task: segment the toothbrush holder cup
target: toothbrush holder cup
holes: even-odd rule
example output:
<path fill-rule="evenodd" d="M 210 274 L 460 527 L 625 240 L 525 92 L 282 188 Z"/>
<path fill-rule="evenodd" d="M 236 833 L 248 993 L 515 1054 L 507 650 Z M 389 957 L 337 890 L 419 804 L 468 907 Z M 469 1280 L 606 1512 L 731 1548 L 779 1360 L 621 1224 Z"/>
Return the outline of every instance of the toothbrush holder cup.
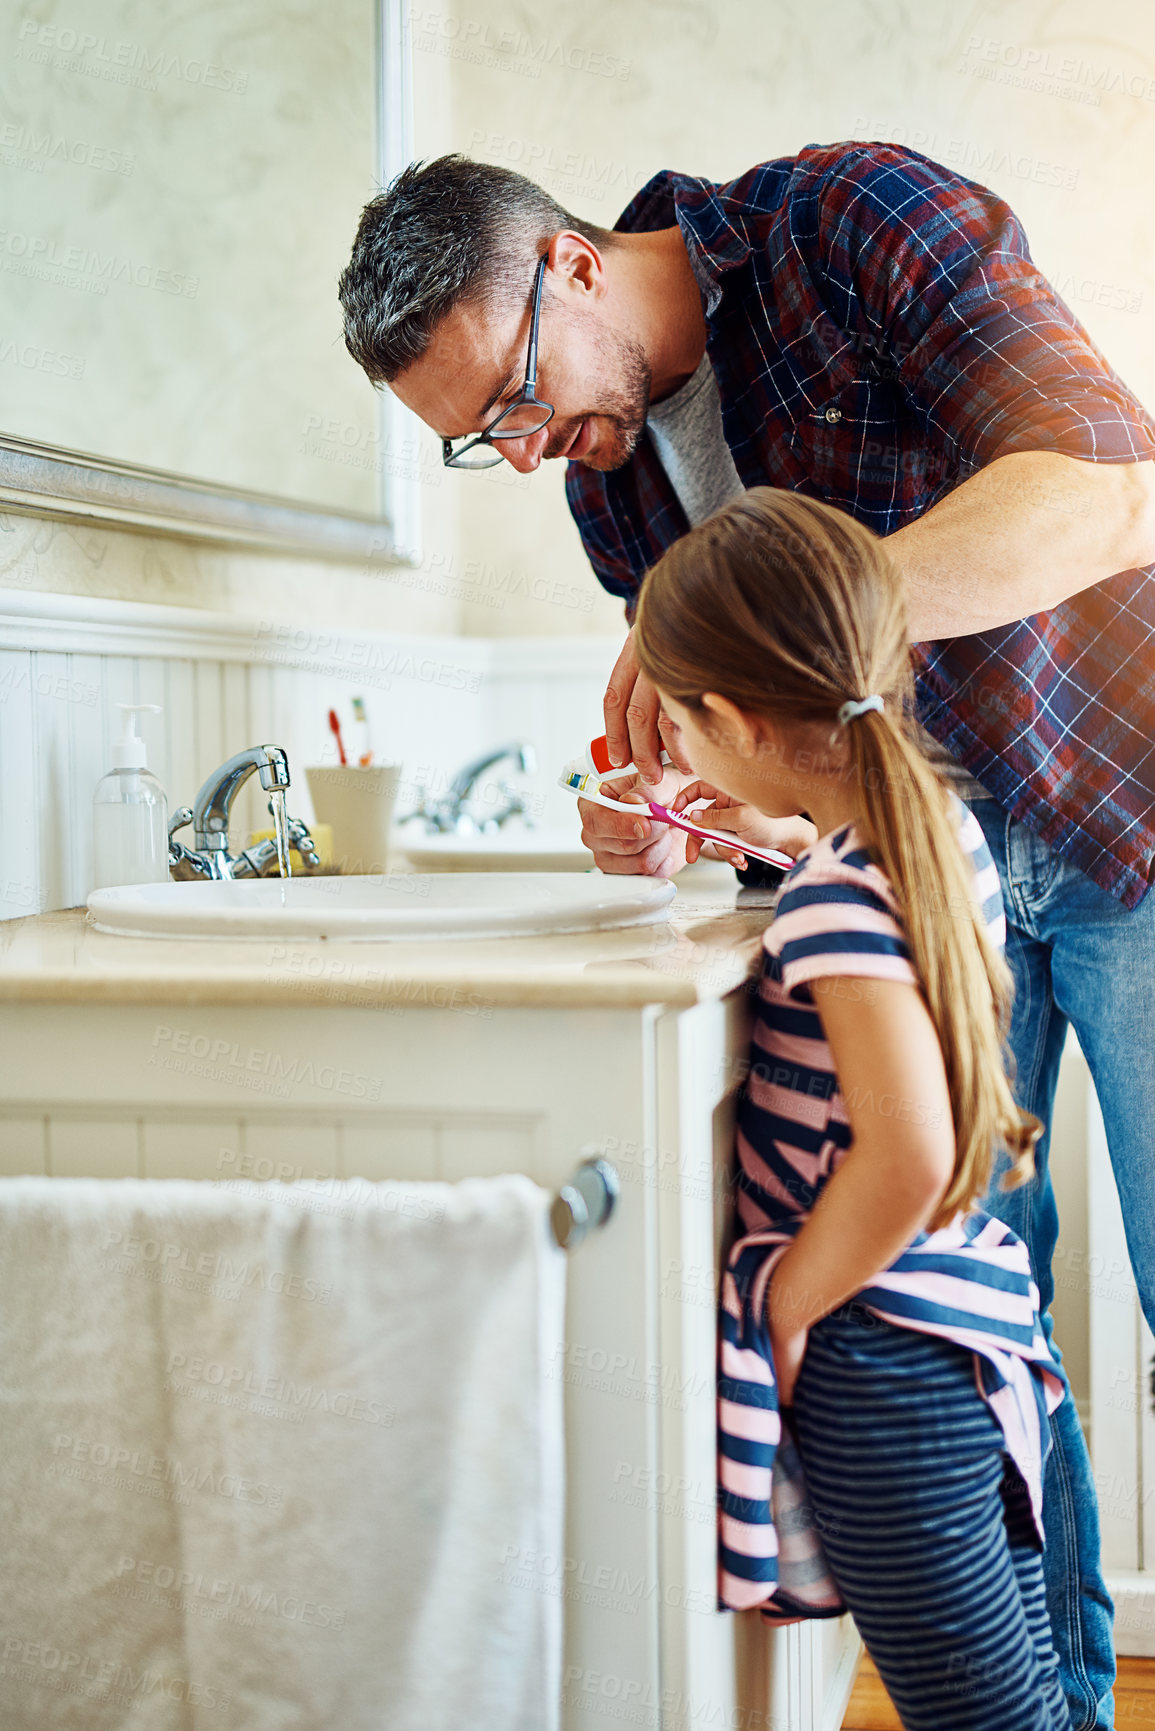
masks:
<path fill-rule="evenodd" d="M 333 862 L 342 873 L 373 876 L 388 869 L 390 829 L 401 776 L 401 765 L 384 765 L 363 767 L 347 766 L 306 766 L 305 770 L 316 819 L 331 826 L 333 841 Z"/>

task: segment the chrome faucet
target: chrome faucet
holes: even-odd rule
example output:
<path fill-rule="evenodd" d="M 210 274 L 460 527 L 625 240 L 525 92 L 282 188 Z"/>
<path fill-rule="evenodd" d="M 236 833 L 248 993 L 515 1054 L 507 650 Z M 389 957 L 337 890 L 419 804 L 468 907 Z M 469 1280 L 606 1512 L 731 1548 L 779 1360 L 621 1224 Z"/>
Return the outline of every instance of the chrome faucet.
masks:
<path fill-rule="evenodd" d="M 236 854 L 229 853 L 229 827 L 232 804 L 245 781 L 256 771 L 265 792 L 283 794 L 290 784 L 287 756 L 282 748 L 268 743 L 237 753 L 204 781 L 192 806 L 177 809 L 169 826 L 169 870 L 181 865 L 197 876 L 218 880 L 264 876 L 277 858 L 276 839 L 266 840 Z M 309 870 L 320 864 L 313 839 L 302 819 L 287 818 L 288 838 Z M 194 830 L 194 847 L 190 849 L 174 838 L 175 832 L 192 822 Z"/>
<path fill-rule="evenodd" d="M 502 828 L 511 817 L 518 815 L 525 817 L 527 826 L 532 822 L 525 801 L 517 790 L 506 783 L 500 784 L 507 803 L 501 810 L 478 821 L 464 809 L 482 775 L 508 758 L 514 760 L 522 773 L 532 773 L 537 764 L 533 746 L 525 742 L 513 742 L 485 753 L 465 765 L 454 778 L 444 798 L 430 801 L 423 795 L 418 805 L 398 820 L 400 824 L 415 819 L 423 819 L 427 830 L 441 832 L 476 832 L 491 833 Z"/>

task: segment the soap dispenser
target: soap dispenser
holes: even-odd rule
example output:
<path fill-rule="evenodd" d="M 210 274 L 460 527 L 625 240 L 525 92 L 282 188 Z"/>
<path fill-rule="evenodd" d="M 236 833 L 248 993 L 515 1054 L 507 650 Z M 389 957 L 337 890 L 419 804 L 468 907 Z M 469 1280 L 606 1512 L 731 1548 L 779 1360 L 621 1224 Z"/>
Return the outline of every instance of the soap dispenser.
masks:
<path fill-rule="evenodd" d="M 122 735 L 113 748 L 113 768 L 98 782 L 93 801 L 94 888 L 165 881 L 169 878 L 166 795 L 158 780 L 147 770 L 147 746 L 136 730 L 136 715 L 141 712 L 160 713 L 159 704 L 118 704 L 124 715 Z"/>

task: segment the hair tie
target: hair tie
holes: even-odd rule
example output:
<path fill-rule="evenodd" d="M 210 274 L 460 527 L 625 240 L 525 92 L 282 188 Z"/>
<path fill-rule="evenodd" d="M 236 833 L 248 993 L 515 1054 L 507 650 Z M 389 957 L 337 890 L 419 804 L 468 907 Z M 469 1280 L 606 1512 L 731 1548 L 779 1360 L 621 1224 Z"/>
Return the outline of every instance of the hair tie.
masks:
<path fill-rule="evenodd" d="M 848 700 L 842 704 L 837 713 L 837 719 L 840 725 L 845 726 L 855 718 L 873 710 L 882 712 L 884 707 L 883 696 L 873 693 L 862 700 Z"/>

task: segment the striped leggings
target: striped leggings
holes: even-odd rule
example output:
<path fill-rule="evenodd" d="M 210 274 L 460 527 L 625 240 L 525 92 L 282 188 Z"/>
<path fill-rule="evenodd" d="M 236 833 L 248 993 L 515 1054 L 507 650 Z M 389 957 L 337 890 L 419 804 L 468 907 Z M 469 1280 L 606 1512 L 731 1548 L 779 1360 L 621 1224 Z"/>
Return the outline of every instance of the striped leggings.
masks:
<path fill-rule="evenodd" d="M 1070 1731 L 1045 1602 L 1041 1557 L 1020 1478 L 1006 1472 L 1002 1430 L 976 1388 L 971 1353 L 956 1343 L 891 1325 L 853 1301 L 812 1328 L 791 1411 L 807 1490 L 832 1573 L 907 1731 Z"/>

